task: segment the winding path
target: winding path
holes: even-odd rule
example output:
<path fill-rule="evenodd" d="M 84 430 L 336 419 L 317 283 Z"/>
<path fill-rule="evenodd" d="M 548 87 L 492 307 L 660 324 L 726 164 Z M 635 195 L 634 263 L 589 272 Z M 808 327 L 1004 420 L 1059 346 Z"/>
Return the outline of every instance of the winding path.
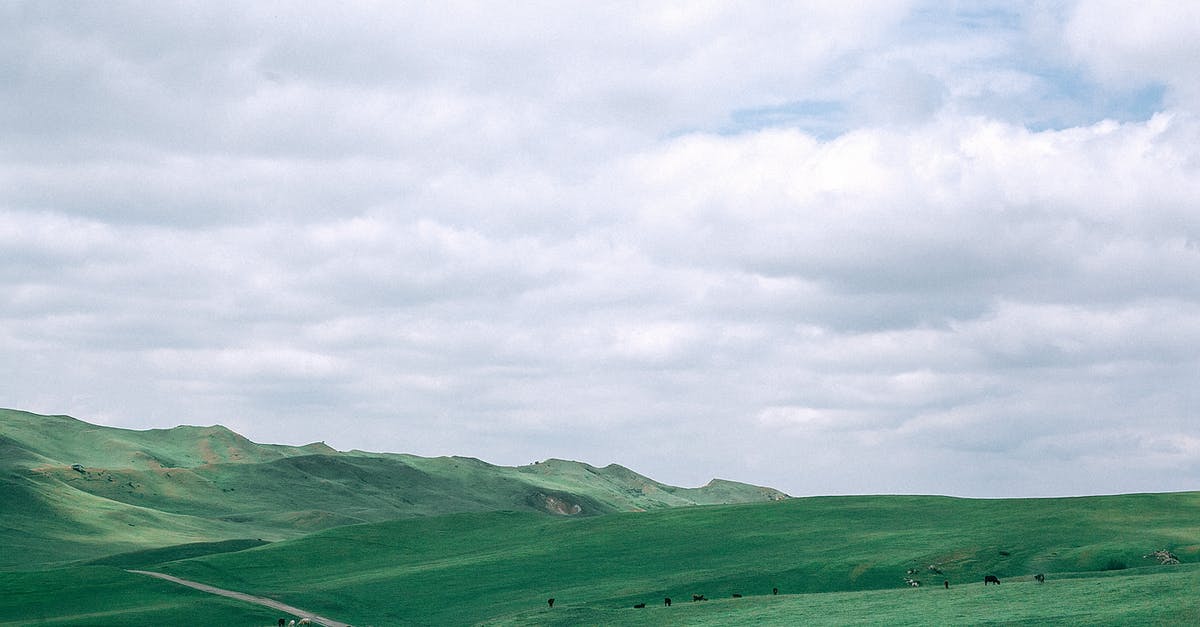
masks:
<path fill-rule="evenodd" d="M 293 616 L 308 618 L 311 622 L 329 627 L 351 627 L 349 624 L 326 618 L 272 599 L 223 589 L 161 573 L 139 570 L 127 570 L 130 572 L 158 578 L 206 592 L 223 596 L 279 610 Z"/>

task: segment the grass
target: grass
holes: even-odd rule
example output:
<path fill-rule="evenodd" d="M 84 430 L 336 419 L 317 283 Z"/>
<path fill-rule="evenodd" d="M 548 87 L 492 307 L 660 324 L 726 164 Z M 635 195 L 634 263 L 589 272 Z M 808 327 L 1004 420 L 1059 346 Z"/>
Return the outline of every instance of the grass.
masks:
<path fill-rule="evenodd" d="M 444 614 L 437 625 L 476 624 L 503 627 L 589 625 L 633 626 L 646 625 L 714 626 L 727 625 L 918 625 L 941 624 L 1002 625 L 1200 625 L 1200 598 L 1193 594 L 1200 582 L 1197 565 L 1132 568 L 1117 576 L 1088 573 L 1038 584 L 1026 581 L 1009 581 L 998 587 L 972 582 L 944 590 L 940 588 L 900 589 L 715 599 L 698 604 L 679 599 L 671 608 L 661 606 L 661 599 L 644 599 L 647 609 L 633 609 L 631 605 L 560 602 L 551 610 L 543 602 L 536 607 L 474 621 L 467 615 Z M 273 625 L 278 615 L 276 611 L 202 593 L 109 567 L 78 567 L 33 573 L 0 573 L 0 627 L 24 625 L 156 627 L 166 624 Z M 420 621 L 390 620 L 362 624 L 409 625 Z"/>
<path fill-rule="evenodd" d="M 725 625 L 931 625 L 942 624 L 1001 625 L 1200 625 L 1200 600 L 1193 592 L 1200 583 L 1200 572 L 1194 566 L 1167 570 L 1138 569 L 1122 577 L 1090 577 L 1048 581 L 1044 584 L 1018 582 L 986 587 L 976 582 L 946 590 L 942 587 L 861 592 L 846 592 L 724 599 L 701 603 L 687 602 L 664 608 L 659 598 L 645 609 L 568 606 L 534 610 L 482 622 L 497 627 L 603 624 L 615 627 L 664 624 L 699 627 Z"/>
<path fill-rule="evenodd" d="M 792 500 L 778 503 L 679 509 L 565 520 L 517 512 L 456 515 L 345 527 L 237 553 L 210 556 L 163 565 L 167 572 L 228 588 L 259 593 L 356 624 L 468 624 L 542 608 L 550 596 L 565 610 L 582 613 L 616 611 L 640 602 L 658 605 L 665 596 L 682 601 L 699 592 L 711 599 L 728 599 L 735 592 L 761 601 L 774 586 L 789 594 L 885 590 L 926 595 L 946 578 L 954 589 L 982 586 L 983 574 L 995 574 L 1010 585 L 1037 572 L 1091 574 L 1167 573 L 1141 557 L 1155 548 L 1170 547 L 1185 561 L 1196 561 L 1200 548 L 1193 543 L 1200 534 L 1200 494 L 983 501 L 937 497 L 839 497 Z M 914 590 L 904 587 L 905 570 L 936 564 L 945 575 L 920 574 L 927 586 Z M 1103 566 L 1114 556 L 1140 568 L 1103 572 Z"/>
<path fill-rule="evenodd" d="M 285 447 L 255 444 L 217 426 L 136 432 L 97 427 L 68 418 L 0 411 L 0 625 L 159 625 L 167 623 L 270 625 L 276 613 L 123 571 L 131 567 L 162 571 L 222 587 L 272 598 L 357 625 L 753 624 L 1199 624 L 1194 591 L 1200 579 L 1200 492 L 1063 499 L 978 500 L 916 496 L 824 497 L 775 501 L 769 490 L 722 481 L 695 490 L 663 486 L 619 466 L 600 468 L 558 460 L 516 468 L 495 467 L 478 460 L 330 451 L 320 445 Z M 1184 565 L 1159 567 L 1142 556 L 1163 547 L 1176 553 Z M 549 505 L 579 508 L 584 516 L 550 516 Z M 729 500 L 761 501 L 743 505 L 671 506 Z M 909 569 L 927 584 L 914 590 L 903 583 Z M 982 586 L 984 574 L 1000 576 L 1002 586 Z M 1044 585 L 1029 581 L 1038 571 L 1050 576 Z M 711 602 L 690 603 L 691 594 L 705 594 Z M 667 595 L 678 602 L 670 609 L 661 606 Z"/>
<path fill-rule="evenodd" d="M 560 459 L 511 469 L 468 458 L 422 458 L 409 455 L 335 451 L 320 443 L 297 447 L 254 443 L 222 427 L 185 427 L 139 431 L 96 426 L 64 416 L 44 416 L 0 408 L 0 497 L 7 506 L 0 510 L 0 542 L 22 550 L 0 553 L 0 569 L 59 566 L 109 553 L 231 538 L 287 539 L 342 525 L 463 512 L 506 510 L 577 513 L 583 515 L 708 503 L 762 501 L 780 497 L 773 490 L 729 482 L 716 482 L 703 488 L 687 489 L 663 485 L 618 466 L 599 468 Z"/>
<path fill-rule="evenodd" d="M 214 554 L 234 552 L 265 545 L 263 540 L 240 539 L 227 541 L 194 543 L 116 554 L 89 561 L 88 565 L 112 566 L 124 569 L 141 569 L 163 563 Z"/>
<path fill-rule="evenodd" d="M 88 566 L 33 572 L 0 572 L 0 627 L 22 627 L 34 625 L 66 627 L 106 626 L 145 627 L 180 624 L 223 625 L 274 625 L 278 617 L 277 611 L 201 592 L 107 566 Z"/>

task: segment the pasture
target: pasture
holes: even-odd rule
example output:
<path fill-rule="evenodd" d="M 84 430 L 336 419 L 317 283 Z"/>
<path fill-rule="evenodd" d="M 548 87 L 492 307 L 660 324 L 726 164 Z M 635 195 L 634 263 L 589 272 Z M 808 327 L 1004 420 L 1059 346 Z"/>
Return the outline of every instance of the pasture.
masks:
<path fill-rule="evenodd" d="M 165 572 L 218 587 L 271 598 L 355 625 L 790 624 L 1199 624 L 1194 591 L 1200 582 L 1200 493 L 1144 494 L 1084 498 L 984 500 L 921 496 L 864 496 L 785 499 L 769 489 L 718 481 L 698 490 L 667 487 L 625 469 L 555 461 L 508 469 L 469 459 L 331 452 L 318 444 L 301 447 L 260 446 L 221 428 L 184 428 L 139 432 L 97 427 L 71 419 L 0 410 L 0 625 L 274 625 L 277 612 L 127 572 L 126 568 Z M 1160 565 L 1145 556 L 1159 549 L 1171 550 L 1184 564 Z M 1003 584 L 983 586 L 984 575 L 996 575 Z M 1046 583 L 1034 583 L 1035 573 L 1047 573 Z"/>
<path fill-rule="evenodd" d="M 59 627 L 106 626 L 137 627 L 157 627 L 180 624 L 228 625 L 268 625 L 274 622 L 277 612 L 233 600 L 206 594 L 180 586 L 127 572 L 111 566 L 81 566 L 30 572 L 0 572 L 0 627 L 19 627 L 35 625 Z"/>
<path fill-rule="evenodd" d="M 661 606 L 661 599 L 647 599 L 646 610 L 603 603 L 558 604 L 551 610 L 546 605 L 479 620 L 477 624 L 504 627 L 588 625 L 669 625 L 709 626 L 751 624 L 772 625 L 925 625 L 929 624 L 1028 625 L 1187 625 L 1200 624 L 1200 598 L 1194 592 L 1200 584 L 1200 565 L 1167 566 L 1053 576 L 1044 584 L 1014 578 L 997 587 L 969 581 L 946 590 L 939 587 L 730 598 L 694 603 L 681 598 L 669 608 Z M 41 625 L 52 626 L 109 625 L 156 627 L 177 622 L 182 615 L 195 624 L 271 626 L 278 612 L 204 594 L 109 567 L 80 567 L 36 573 L 0 573 L 0 626 Z M 366 623 L 380 625 L 471 624 L 470 620 L 434 623 L 418 620 Z"/>
<path fill-rule="evenodd" d="M 1198 561 L 1200 530 L 1198 495 L 1191 493 L 1060 499 L 974 500 L 933 497 L 828 497 L 749 505 L 700 507 L 571 519 L 512 512 L 455 515 L 344 527 L 244 551 L 207 556 L 161 565 L 165 572 L 219 586 L 262 594 L 355 624 L 472 624 L 509 616 L 521 621 L 530 611 L 623 612 L 644 601 L 646 617 L 661 611 L 662 598 L 671 596 L 687 612 L 738 612 L 742 606 L 796 613 L 826 593 L 908 594 L 933 604 L 937 612 L 967 611 L 972 595 L 990 593 L 1003 600 L 1015 589 L 1038 593 L 1038 586 L 1083 591 L 1090 585 L 1101 585 L 1119 606 L 1105 610 L 1115 615 L 1134 608 L 1131 599 L 1145 596 L 1169 604 L 1185 603 L 1173 596 L 1197 581 L 1193 567 L 1159 566 L 1141 556 L 1159 547 L 1170 547 L 1186 562 Z M 907 569 L 925 569 L 936 564 L 944 575 L 921 574 L 927 585 L 913 590 L 903 584 Z M 1176 583 L 1162 587 L 1130 588 L 1135 577 L 1163 577 Z M 1005 585 L 983 587 L 984 574 L 996 574 Z M 685 601 L 698 592 L 713 600 L 707 604 Z M 1031 583 L 1033 574 L 1050 573 L 1046 584 Z M 1079 598 L 1080 607 L 1100 611 L 1086 598 Z M 771 588 L 780 588 L 784 602 L 768 595 Z M 869 606 L 875 596 L 852 597 Z M 944 579 L 952 582 L 950 591 L 938 587 Z M 553 611 L 544 601 L 556 597 Z"/>
<path fill-rule="evenodd" d="M 701 627 L 735 625 L 964 625 L 1200 625 L 1200 598 L 1193 593 L 1200 584 L 1200 569 L 1186 566 L 1166 572 L 1145 567 L 1108 576 L 1097 574 L 1050 581 L 1044 585 L 1028 581 L 1014 581 L 986 589 L 979 583 L 957 585 L 948 590 L 938 587 L 857 592 L 840 592 L 714 600 L 706 603 L 681 603 L 670 606 L 648 604 L 645 610 L 583 606 L 531 611 L 485 621 L 480 624 L 498 627 L 592 625 L 633 626 L 666 624 Z"/>
<path fill-rule="evenodd" d="M 0 570 L 59 566 L 115 553 L 182 544 L 244 538 L 283 540 L 342 525 L 464 512 L 513 510 L 584 516 L 702 504 L 768 501 L 785 497 L 769 488 L 716 480 L 701 488 L 682 488 L 661 484 L 617 465 L 598 468 L 576 462 L 551 460 L 519 467 L 502 467 L 463 457 L 422 458 L 413 455 L 334 451 L 320 442 L 299 447 L 254 443 L 223 427 L 189 427 L 136 431 L 93 425 L 65 416 L 44 416 L 0 408 L 0 543 L 13 550 L 0 552 Z"/>

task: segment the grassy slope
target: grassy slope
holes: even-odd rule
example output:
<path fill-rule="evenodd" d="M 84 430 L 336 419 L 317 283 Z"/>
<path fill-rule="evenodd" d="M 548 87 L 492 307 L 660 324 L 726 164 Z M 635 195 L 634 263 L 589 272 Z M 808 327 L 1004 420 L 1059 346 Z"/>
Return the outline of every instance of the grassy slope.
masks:
<path fill-rule="evenodd" d="M 1190 566 L 1120 571 L 1120 576 L 1101 576 L 1060 580 L 1051 579 L 1044 585 L 1026 581 L 986 587 L 977 582 L 948 589 L 931 588 L 754 597 L 715 600 L 707 603 L 683 603 L 664 608 L 657 598 L 644 609 L 574 606 L 536 609 L 484 622 L 497 627 L 604 625 L 615 627 L 664 624 L 697 627 L 728 625 L 1101 625 L 1200 625 L 1200 598 L 1193 593 L 1200 584 L 1200 569 Z"/>
<path fill-rule="evenodd" d="M 774 490 L 726 482 L 691 490 L 661 485 L 616 465 L 601 469 L 574 462 L 555 461 L 518 468 L 499 467 L 469 458 L 423 458 L 407 455 L 356 452 L 340 453 L 320 443 L 299 447 L 256 444 L 222 427 L 181 427 L 163 430 L 135 431 L 95 426 L 64 416 L 46 416 L 0 409 L 0 498 L 13 506 L 0 509 L 0 541 L 24 550 L 0 554 L 0 569 L 53 565 L 141 548 L 240 538 L 285 539 L 340 525 L 459 512 L 507 509 L 584 515 L 715 502 L 739 502 L 780 498 Z"/>
<path fill-rule="evenodd" d="M 798 499 L 779 503 L 693 508 L 571 519 L 513 512 L 463 514 L 345 527 L 258 548 L 180 561 L 198 551 L 240 549 L 243 545 L 191 546 L 122 556 L 111 563 L 163 570 L 220 586 L 273 597 L 356 624 L 672 624 L 936 624 L 940 623 L 1187 624 L 1197 617 L 1197 566 L 1159 567 L 1140 557 L 1154 548 L 1169 547 L 1187 562 L 1200 558 L 1194 539 L 1200 536 L 1200 493 L 1067 499 L 985 501 L 926 497 L 849 497 Z M 154 625 L 184 616 L 206 624 L 269 624 L 270 616 L 179 589 L 179 604 L 172 614 L 170 587 L 108 568 L 90 566 L 36 573 L 0 573 L 0 623 L 29 624 L 32 617 L 49 617 L 49 624 Z M 902 587 L 905 569 L 937 563 L 953 585 L 947 593 L 928 577 L 920 590 Z M 983 573 L 995 573 L 1006 582 L 999 588 L 980 584 Z M 1134 567 L 1124 571 L 1098 571 L 1115 558 Z M 1028 581 L 1038 571 L 1051 574 L 1044 587 Z M 712 603 L 687 603 L 692 593 L 705 593 Z M 660 607 L 663 595 L 679 602 L 671 609 Z M 553 612 L 544 607 L 548 596 L 559 599 Z M 637 601 L 650 604 L 646 610 L 630 609 Z M 768 596 L 775 585 L 785 594 Z"/>
<path fill-rule="evenodd" d="M 1193 593 L 1200 584 L 1200 571 L 1194 563 L 1176 567 L 1147 567 L 1064 579 L 1052 578 L 1045 584 L 1010 581 L 999 587 L 970 583 L 949 589 L 930 588 L 747 597 L 740 599 L 717 599 L 704 603 L 680 602 L 666 609 L 659 599 L 647 599 L 647 609 L 633 609 L 631 605 L 560 603 L 553 609 L 539 606 L 481 620 L 481 624 L 509 627 L 575 625 L 683 625 L 699 627 L 726 625 L 929 625 L 933 624 L 1014 625 L 1200 625 L 1200 598 Z M 76 567 L 33 573 L 0 573 L 0 627 L 33 625 L 151 627 L 180 623 L 208 625 L 274 625 L 278 612 L 214 596 L 112 568 Z M 468 617 L 443 614 L 438 624 L 470 624 Z M 401 621 L 388 621 L 376 625 L 413 624 Z"/>
<path fill-rule="evenodd" d="M 1098 572 L 1113 560 L 1140 567 L 1149 563 L 1140 556 L 1156 548 L 1169 547 L 1187 562 L 1200 558 L 1200 493 L 1059 499 L 981 501 L 935 497 L 841 497 L 792 500 L 778 503 L 679 509 L 578 519 L 558 519 L 524 513 L 467 514 L 346 527 L 247 551 L 166 564 L 166 571 L 220 586 L 263 594 L 358 624 L 462 624 L 522 613 L 541 608 L 551 595 L 559 600 L 558 610 L 602 613 L 645 601 L 656 606 L 665 595 L 681 601 L 696 592 L 718 600 L 737 592 L 760 600 L 775 586 L 787 593 L 853 591 L 902 588 L 906 569 L 937 564 L 955 589 L 964 584 L 979 586 L 984 574 L 1028 580 L 1033 573 Z M 924 574 L 927 586 L 910 592 L 925 595 L 943 578 Z"/>
<path fill-rule="evenodd" d="M 203 625 L 275 625 L 278 611 L 208 594 L 108 566 L 89 566 L 34 572 L 0 572 L 0 627 L 38 625 L 68 627 L 100 626 L 145 627 L 186 624 Z"/>
<path fill-rule="evenodd" d="M 1195 621 L 1197 571 L 1189 566 L 1099 572 L 1110 564 L 1144 565 L 1143 553 L 1169 547 L 1187 562 L 1200 560 L 1200 494 L 1135 495 L 1103 498 L 982 501 L 929 497 L 848 497 L 805 499 L 752 505 L 673 509 L 585 518 L 548 517 L 545 509 L 580 507 L 585 513 L 641 509 L 742 498 L 770 500 L 771 491 L 721 481 L 692 491 L 658 484 L 618 466 L 600 468 L 556 460 L 519 468 L 500 468 L 466 458 L 435 459 L 255 444 L 219 427 L 190 427 L 142 432 L 97 427 L 71 419 L 0 410 L 0 570 L 0 610 L 0 624 L 157 625 L 181 619 L 210 624 L 272 624 L 273 613 L 122 572 L 111 565 L 159 568 L 218 585 L 269 596 L 358 624 L 459 624 L 493 620 L 508 624 L 793 624 L 800 622 L 978 623 L 1015 621 L 1114 624 Z M 928 586 L 943 577 L 922 573 L 926 588 L 898 590 L 906 569 L 938 564 L 954 586 L 948 595 Z M 295 539 L 234 553 L 173 560 L 260 544 L 222 540 L 257 537 Z M 133 551 L 88 565 L 29 572 L 15 570 Z M 394 515 L 427 517 L 341 527 L 299 538 L 312 529 Z M 658 607 L 664 595 L 681 601 L 697 591 L 717 600 L 710 603 Z M 1046 589 L 1014 581 L 1036 572 L 1052 574 Z M 1002 590 L 978 584 L 984 572 L 1007 580 Z M 1064 580 L 1065 573 L 1120 576 Z M 548 596 L 559 599 L 553 614 L 543 609 Z M 634 602 L 648 602 L 647 610 L 629 610 Z M 764 596 L 777 585 L 785 595 Z"/>

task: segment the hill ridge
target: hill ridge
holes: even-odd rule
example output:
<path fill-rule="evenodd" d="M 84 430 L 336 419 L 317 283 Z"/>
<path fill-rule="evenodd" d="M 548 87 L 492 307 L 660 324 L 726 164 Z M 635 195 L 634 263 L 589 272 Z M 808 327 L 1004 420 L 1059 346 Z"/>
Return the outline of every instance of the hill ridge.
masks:
<path fill-rule="evenodd" d="M 176 544 L 246 538 L 286 539 L 341 525 L 462 512 L 513 510 L 560 516 L 585 516 L 686 506 L 778 500 L 787 496 L 774 489 L 731 482 L 696 488 L 680 488 L 663 484 L 614 463 L 599 469 L 583 462 L 555 460 L 511 468 L 464 456 L 428 458 L 402 453 L 340 452 L 320 441 L 301 446 L 256 443 L 221 425 L 184 425 L 163 429 L 134 430 L 96 425 L 68 416 L 46 416 L 18 410 L 0 410 L 0 500 L 26 506 L 0 509 L 0 529 L 22 530 L 24 546 L 55 545 L 40 552 L 66 560 L 102 557 L 110 544 L 127 551 Z M 27 559 L 15 552 L 0 559 L 0 570 Z M 54 519 L 47 525 L 29 524 L 28 516 Z"/>

